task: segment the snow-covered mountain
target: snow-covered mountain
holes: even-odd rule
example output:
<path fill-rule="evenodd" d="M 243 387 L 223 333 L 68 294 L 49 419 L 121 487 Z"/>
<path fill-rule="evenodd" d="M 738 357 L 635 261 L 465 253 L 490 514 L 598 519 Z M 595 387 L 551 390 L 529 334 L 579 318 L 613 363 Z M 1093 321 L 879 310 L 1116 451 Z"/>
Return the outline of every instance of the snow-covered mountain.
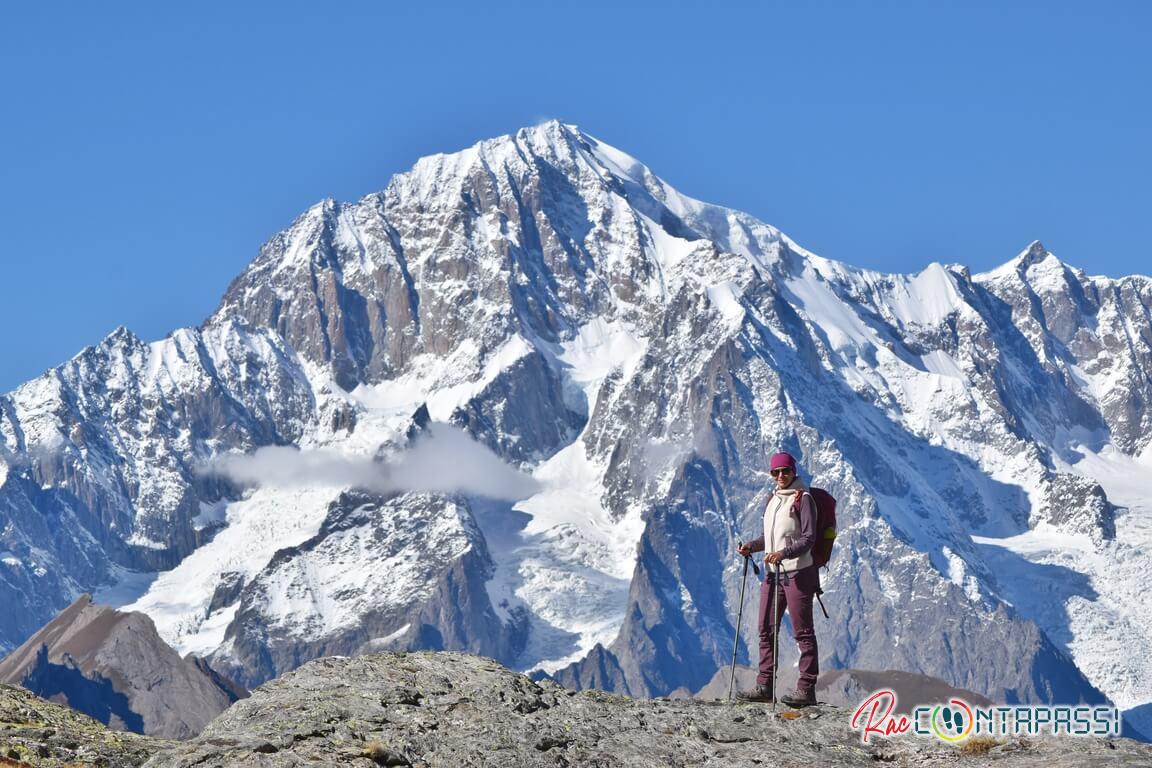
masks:
<path fill-rule="evenodd" d="M 820 258 L 746 214 L 687 199 L 634 159 L 571 126 L 550 122 L 452 154 L 429 157 L 356 204 L 323 201 L 264 246 L 204 325 L 149 344 L 123 330 L 0 399 L 0 605 L 15 621 L 0 627 L 0 647 L 14 647 L 82 591 L 152 616 L 164 638 L 246 684 L 259 683 L 318 655 L 374 648 L 448 648 L 478 651 L 522 669 L 542 669 L 567 682 L 648 695 L 703 687 L 730 658 L 740 582 L 735 540 L 754 536 L 767 483 L 765 456 L 781 447 L 798 455 L 807 474 L 840 498 L 841 537 L 824 585 L 832 619 L 817 623 L 825 667 L 900 669 L 928 674 L 1003 701 L 1111 700 L 1132 711 L 1152 704 L 1152 600 L 1141 591 L 1142 572 L 1152 563 L 1152 279 L 1092 277 L 1059 261 L 1037 243 L 992 273 L 936 264 L 913 276 L 879 274 Z M 350 487 L 344 474 L 246 487 L 203 469 L 215 457 L 285 445 L 405 474 L 414 449 L 443 459 L 422 470 L 434 481 L 396 491 Z M 536 483 L 509 502 L 435 482 L 467 465 L 439 424 L 453 424 Z M 745 622 L 743 661 L 756 635 Z M 291 452 L 259 454 L 292 466 Z"/>

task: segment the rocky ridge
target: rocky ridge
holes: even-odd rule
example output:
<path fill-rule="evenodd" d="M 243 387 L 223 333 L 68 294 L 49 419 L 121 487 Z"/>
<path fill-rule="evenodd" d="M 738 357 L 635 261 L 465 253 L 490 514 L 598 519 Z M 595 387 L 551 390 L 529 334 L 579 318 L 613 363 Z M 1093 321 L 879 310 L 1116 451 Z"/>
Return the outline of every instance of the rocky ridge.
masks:
<path fill-rule="evenodd" d="M 961 760 L 963 765 L 1043 765 L 1060 768 L 1107 760 L 1109 765 L 1140 765 L 1152 760 L 1152 747 L 1123 739 L 1035 738 L 998 740 L 968 752 L 932 739 L 907 736 L 864 745 L 847 724 L 852 710 L 823 706 L 803 710 L 795 721 L 774 717 L 769 705 L 693 701 L 637 700 L 595 691 L 572 692 L 550 682 L 536 683 L 485 658 L 455 653 L 400 653 L 317 660 L 257 690 L 251 699 L 237 703 L 194 740 L 165 748 L 146 764 L 152 768 L 189 768 L 195 765 L 258 766 L 326 765 L 463 766 L 546 766 L 625 767 L 798 765 L 864 766 L 882 762 L 912 766 Z"/>

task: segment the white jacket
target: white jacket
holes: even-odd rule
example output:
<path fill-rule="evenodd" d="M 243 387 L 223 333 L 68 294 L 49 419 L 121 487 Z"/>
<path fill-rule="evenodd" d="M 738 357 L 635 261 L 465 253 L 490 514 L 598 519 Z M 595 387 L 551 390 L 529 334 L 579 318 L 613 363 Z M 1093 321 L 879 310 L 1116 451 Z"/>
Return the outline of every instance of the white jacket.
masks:
<path fill-rule="evenodd" d="M 803 480 L 797 477 L 787 489 L 776 489 L 766 504 L 764 522 L 764 552 L 784 551 L 784 558 L 781 562 L 781 569 L 786 572 L 792 572 L 814 565 L 810 549 L 815 541 L 815 506 Z M 803 493 L 798 516 L 795 505 L 796 493 Z"/>

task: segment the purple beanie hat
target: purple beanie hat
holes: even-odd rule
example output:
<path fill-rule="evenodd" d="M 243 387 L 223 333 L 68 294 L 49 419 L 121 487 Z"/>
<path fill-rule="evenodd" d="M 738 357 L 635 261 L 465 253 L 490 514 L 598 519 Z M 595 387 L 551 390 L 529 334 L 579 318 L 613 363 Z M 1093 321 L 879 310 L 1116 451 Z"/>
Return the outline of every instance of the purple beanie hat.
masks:
<path fill-rule="evenodd" d="M 773 455 L 770 460 L 770 470 L 774 470 L 787 467 L 795 471 L 796 467 L 796 459 L 790 454 L 785 452 L 781 452 Z"/>

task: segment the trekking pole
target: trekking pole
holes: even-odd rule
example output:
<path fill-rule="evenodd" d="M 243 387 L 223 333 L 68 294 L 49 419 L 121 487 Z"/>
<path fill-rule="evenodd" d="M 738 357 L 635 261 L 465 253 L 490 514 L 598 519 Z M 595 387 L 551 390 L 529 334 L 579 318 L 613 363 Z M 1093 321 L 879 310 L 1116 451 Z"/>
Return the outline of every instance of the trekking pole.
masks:
<path fill-rule="evenodd" d="M 741 588 L 737 621 L 735 635 L 731 667 L 730 686 L 728 696 L 728 701 L 731 702 L 734 688 L 735 670 L 743 611 L 747 572 L 749 563 L 751 559 L 750 556 L 745 556 L 744 559 Z M 738 542 L 738 548 L 742 546 L 742 542 Z"/>
<path fill-rule="evenodd" d="M 772 618 L 774 624 L 773 643 L 772 695 L 772 711 L 776 712 L 776 682 L 779 665 L 779 653 L 778 640 L 780 620 L 778 613 L 778 602 L 780 567 L 780 563 L 776 561 L 775 566 L 773 585 Z"/>

